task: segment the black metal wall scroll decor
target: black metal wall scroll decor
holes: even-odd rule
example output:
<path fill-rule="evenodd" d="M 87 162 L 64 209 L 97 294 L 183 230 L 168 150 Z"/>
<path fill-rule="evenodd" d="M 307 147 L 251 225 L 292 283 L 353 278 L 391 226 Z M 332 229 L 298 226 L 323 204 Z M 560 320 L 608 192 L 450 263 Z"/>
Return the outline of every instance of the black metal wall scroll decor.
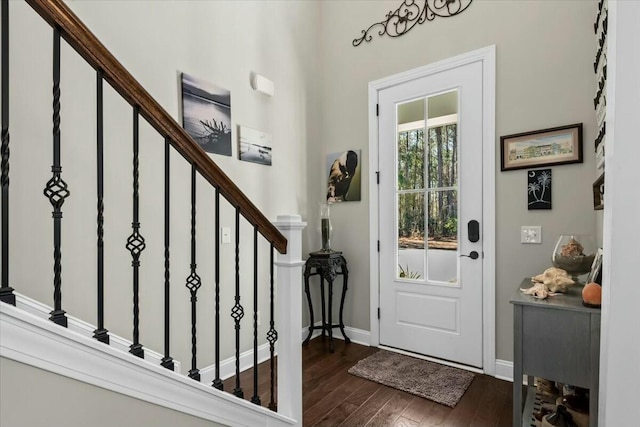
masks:
<path fill-rule="evenodd" d="M 391 37 L 398 37 L 404 35 L 417 24 L 421 24 L 427 21 L 431 21 L 438 17 L 446 18 L 454 16 L 459 14 L 466 10 L 473 0 L 403 0 L 402 4 L 394 11 L 390 11 L 386 16 L 385 20 L 373 24 L 367 29 L 362 31 L 362 36 L 352 41 L 353 46 L 358 46 L 364 41 L 369 42 L 373 39 L 371 34 L 376 28 L 379 36 L 387 35 Z"/>

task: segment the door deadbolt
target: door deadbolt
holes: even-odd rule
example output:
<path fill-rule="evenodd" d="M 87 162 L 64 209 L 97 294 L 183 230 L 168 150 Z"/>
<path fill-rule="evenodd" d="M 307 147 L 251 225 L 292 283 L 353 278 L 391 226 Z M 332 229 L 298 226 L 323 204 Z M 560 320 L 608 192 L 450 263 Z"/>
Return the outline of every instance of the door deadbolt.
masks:
<path fill-rule="evenodd" d="M 479 223 L 477 220 L 472 220 L 468 222 L 468 237 L 469 241 L 473 243 L 478 242 L 480 238 Z"/>

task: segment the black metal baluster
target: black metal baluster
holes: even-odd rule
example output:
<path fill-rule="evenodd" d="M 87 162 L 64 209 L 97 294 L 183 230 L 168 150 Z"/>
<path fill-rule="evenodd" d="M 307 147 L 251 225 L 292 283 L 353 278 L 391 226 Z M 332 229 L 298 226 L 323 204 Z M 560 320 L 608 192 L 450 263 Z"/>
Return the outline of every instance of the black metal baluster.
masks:
<path fill-rule="evenodd" d="M 9 286 L 9 158 L 10 154 L 9 145 L 9 31 L 9 4 L 8 0 L 1 0 L 0 7 L 2 29 L 1 38 L 1 65 L 2 73 L 1 88 L 2 96 L 1 141 L 1 175 L 0 182 L 2 194 L 1 228 L 2 248 L 2 273 L 0 289 L 0 301 L 14 305 L 16 304 L 15 299 L 14 289 Z"/>
<path fill-rule="evenodd" d="M 268 406 L 272 411 L 277 411 L 277 405 L 275 401 L 275 343 L 278 338 L 277 331 L 275 330 L 274 313 L 274 247 L 272 243 L 270 250 L 270 328 L 266 336 L 270 346 L 270 402 Z"/>
<path fill-rule="evenodd" d="M 43 194 L 48 198 L 54 209 L 52 213 L 54 221 L 54 308 L 49 319 L 55 323 L 67 327 L 67 317 L 62 309 L 61 276 L 62 271 L 61 260 L 61 238 L 62 206 L 65 200 L 70 194 L 67 184 L 61 177 L 60 132 L 60 29 L 55 26 L 53 41 L 53 154 L 52 177 L 46 184 Z"/>
<path fill-rule="evenodd" d="M 139 211 L 139 107 L 134 105 L 133 112 L 133 211 L 132 234 L 128 237 L 126 247 L 130 252 L 132 256 L 133 278 L 133 342 L 130 346 L 129 352 L 140 358 L 144 358 L 144 350 L 142 345 L 139 341 L 139 278 L 140 256 L 146 246 L 144 237 L 140 234 Z"/>
<path fill-rule="evenodd" d="M 233 394 L 238 397 L 243 398 L 244 394 L 240 384 L 240 321 L 244 315 L 243 307 L 240 304 L 240 277 L 239 272 L 240 268 L 239 257 L 240 229 L 240 213 L 239 208 L 236 207 L 235 224 L 235 267 L 236 271 L 235 290 L 235 304 L 232 309 L 232 316 L 235 321 L 235 342 L 236 346 L 235 359 L 236 369 L 235 380 L 236 380 Z"/>
<path fill-rule="evenodd" d="M 261 405 L 261 401 L 258 392 L 258 228 L 254 226 L 254 287 L 253 291 L 254 301 L 254 322 L 253 326 L 254 330 L 254 344 L 253 371 L 254 393 L 251 399 L 251 402 L 258 405 Z"/>
<path fill-rule="evenodd" d="M 200 374 L 197 368 L 197 359 L 196 312 L 197 292 L 201 285 L 201 279 L 196 272 L 197 265 L 196 262 L 196 170 L 194 165 L 192 165 L 191 172 L 191 256 L 190 275 L 187 277 L 186 286 L 189 290 L 191 295 L 191 324 L 192 346 L 192 366 L 188 376 L 197 381 L 200 381 Z"/>
<path fill-rule="evenodd" d="M 224 386 L 220 376 L 220 285 L 220 213 L 219 209 L 220 201 L 220 195 L 219 188 L 216 186 L 215 199 L 215 266 L 215 349 L 215 378 L 212 384 L 216 389 L 223 390 Z"/>
<path fill-rule="evenodd" d="M 170 370 L 174 371 L 174 362 L 170 354 L 170 140 L 165 137 L 165 174 L 164 189 L 165 193 L 164 206 L 164 246 L 165 244 L 164 257 L 165 278 L 164 287 L 164 356 L 161 362 L 162 366 Z"/>
<path fill-rule="evenodd" d="M 104 134 L 103 129 L 103 72 L 98 69 L 97 74 L 97 168 L 97 287 L 97 328 L 94 332 L 93 337 L 99 341 L 104 343 L 109 344 L 109 337 L 108 332 L 104 327 L 104 221 L 104 203 L 103 198 L 104 194 L 103 175 L 103 138 Z"/>

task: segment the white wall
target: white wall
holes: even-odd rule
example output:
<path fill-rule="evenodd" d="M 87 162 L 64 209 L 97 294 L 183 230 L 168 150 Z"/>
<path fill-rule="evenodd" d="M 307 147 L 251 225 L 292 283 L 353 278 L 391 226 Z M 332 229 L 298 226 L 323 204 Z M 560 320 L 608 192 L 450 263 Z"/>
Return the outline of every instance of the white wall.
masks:
<path fill-rule="evenodd" d="M 213 155 L 214 160 L 269 219 L 285 213 L 306 213 L 306 142 L 314 131 L 315 60 L 318 3 L 299 1 L 191 2 L 179 1 L 69 1 L 69 5 L 103 43 L 179 123 L 179 72 L 185 72 L 231 90 L 233 157 Z M 53 256 L 51 206 L 41 192 L 51 173 L 51 28 L 23 2 L 11 2 L 11 131 L 10 284 L 19 292 L 53 305 Z M 63 206 L 62 243 L 63 308 L 71 315 L 96 323 L 96 280 L 95 73 L 63 41 L 61 94 L 62 174 L 72 193 Z M 106 327 L 115 334 L 132 339 L 132 284 L 131 257 L 124 247 L 131 230 L 132 186 L 132 111 L 107 85 L 105 91 L 105 269 Z M 163 240 L 163 140 L 142 119 L 140 150 L 141 232 L 148 246 L 141 256 L 141 317 L 140 340 L 145 347 L 163 352 L 163 285 L 164 281 Z M 171 197 L 172 354 L 188 371 L 191 354 L 189 291 L 184 287 L 190 264 L 190 168 L 175 152 L 172 158 Z M 198 364 L 201 368 L 213 362 L 214 270 L 214 191 L 198 177 L 198 273 L 204 283 L 198 295 Z M 245 220 L 241 225 L 241 283 L 245 316 L 242 322 L 241 352 L 252 347 L 253 230 Z M 273 135 L 273 167 L 238 161 L 236 127 L 239 123 Z M 233 244 L 220 252 L 225 266 L 222 279 L 222 359 L 234 353 L 233 324 L 229 314 L 232 306 L 235 280 Z M 260 343 L 268 330 L 268 244 L 260 243 Z M 251 71 L 259 72 L 275 82 L 275 95 L 272 99 L 251 90 L 248 79 Z M 234 228 L 234 211 L 224 204 L 222 224 Z"/>
<path fill-rule="evenodd" d="M 640 171 L 636 165 L 640 155 L 640 148 L 638 144 L 637 119 L 640 112 L 640 93 L 637 83 L 637 77 L 640 73 L 640 59 L 637 54 L 640 41 L 640 3 L 636 2 L 609 0 L 608 68 L 607 89 L 607 140 L 605 188 L 602 333 L 601 349 L 599 426 L 606 427 L 634 425 L 640 417 L 640 408 L 637 403 L 637 385 L 640 381 L 640 344 L 637 333 L 640 323 L 637 306 L 640 296 L 635 263 L 640 253 L 636 239 L 640 234 L 638 219 L 640 208 L 637 185 L 640 180 Z"/>
<path fill-rule="evenodd" d="M 356 328 L 369 330 L 369 246 L 368 187 L 375 171 L 368 170 L 368 149 L 367 84 L 371 81 L 493 44 L 497 55 L 496 136 L 581 122 L 584 123 L 584 164 L 553 167 L 553 211 L 527 211 L 526 171 L 496 172 L 497 259 L 496 308 L 497 358 L 510 360 L 512 356 L 512 308 L 508 301 L 524 277 L 539 273 L 550 265 L 550 259 L 557 235 L 565 233 L 595 233 L 596 222 L 592 204 L 591 186 L 595 167 L 592 145 L 596 132 L 592 101 L 595 78 L 592 69 L 595 46 L 592 25 L 596 11 L 596 1 L 476 1 L 460 16 L 423 23 L 400 38 L 379 37 L 374 33 L 372 42 L 353 47 L 351 42 L 373 23 L 382 20 L 389 11 L 398 8 L 399 0 L 324 2 L 322 10 L 320 103 L 322 124 L 317 144 L 309 146 L 308 184 L 310 213 L 309 246 L 319 247 L 318 233 L 311 233 L 317 220 L 311 207 L 323 198 L 326 179 L 324 165 L 325 154 L 350 149 L 363 149 L 362 202 L 343 203 L 332 208 L 335 233 L 331 245 L 344 252 L 349 263 L 350 285 L 345 308 L 345 323 Z M 521 245 L 519 241 L 520 225 L 542 225 L 543 245 Z M 499 165 L 499 137 L 496 141 L 496 158 Z"/>
<path fill-rule="evenodd" d="M 37 427 L 47 425 L 78 427 L 90 426 L 95 427 L 131 426 L 135 425 L 165 427 L 214 427 L 220 425 L 199 418 L 126 396 L 4 358 L 0 358 L 0 396 L 0 424 L 4 427 Z M 37 409 L 33 406 L 37 401 Z"/>

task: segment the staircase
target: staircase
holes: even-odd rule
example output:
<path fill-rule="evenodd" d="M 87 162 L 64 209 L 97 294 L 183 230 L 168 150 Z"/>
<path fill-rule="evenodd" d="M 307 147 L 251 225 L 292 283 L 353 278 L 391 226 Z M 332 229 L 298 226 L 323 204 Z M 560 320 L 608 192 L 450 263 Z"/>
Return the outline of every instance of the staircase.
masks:
<path fill-rule="evenodd" d="M 33 129 L 19 120 L 20 131 L 13 137 L 9 112 L 29 109 L 29 99 L 12 99 L 9 92 L 18 84 L 43 85 L 24 81 L 10 62 L 12 50 L 21 46 L 9 42 L 11 1 L 1 0 L 2 135 L 1 158 L 1 208 L 0 357 L 5 358 L 224 425 L 259 426 L 302 425 L 300 333 L 301 317 L 301 232 L 305 225 L 297 215 L 282 216 L 272 224 L 240 189 L 120 63 L 61 0 L 26 0 L 33 10 L 52 28 L 50 123 L 34 120 Z M 79 117 L 95 119 L 94 135 L 75 135 L 73 123 Z M 266 359 L 270 361 L 269 385 L 259 384 L 257 366 Z M 232 222 L 233 245 L 221 244 L 221 227 Z M 91 103 L 86 104 L 86 76 L 93 74 Z M 252 384 L 242 384 L 240 373 L 253 367 Z M 232 390 L 224 390 L 223 380 L 233 376 L 236 383 Z M 46 158 L 52 158 L 50 173 L 37 166 Z M 44 127 L 50 135 L 39 139 Z M 73 69 L 73 79 L 64 73 Z"/>

